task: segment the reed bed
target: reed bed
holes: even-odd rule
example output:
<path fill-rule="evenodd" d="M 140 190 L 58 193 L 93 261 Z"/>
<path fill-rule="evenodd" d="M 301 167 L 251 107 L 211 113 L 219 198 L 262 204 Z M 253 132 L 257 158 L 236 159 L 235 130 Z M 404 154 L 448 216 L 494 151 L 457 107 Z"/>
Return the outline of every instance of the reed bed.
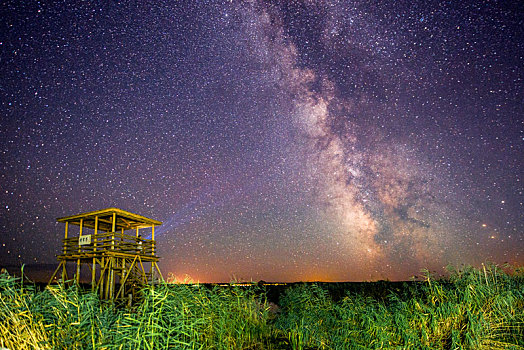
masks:
<path fill-rule="evenodd" d="M 315 284 L 304 284 L 287 288 L 279 300 L 279 312 L 275 313 L 267 301 L 265 291 L 255 284 L 248 287 L 208 287 L 200 285 L 168 284 L 147 287 L 142 290 L 140 301 L 130 308 L 99 300 L 96 294 L 83 291 L 76 286 L 55 285 L 40 291 L 33 285 L 5 274 L 0 275 L 0 347 L 11 349 L 288 349 L 524 349 L 524 272 L 516 268 L 509 274 L 492 265 L 477 269 L 469 267 L 460 270 L 450 269 L 450 278 L 439 280 L 426 273 L 422 281 L 406 286 L 412 290 L 388 294 L 386 298 L 378 300 L 363 295 L 349 293 L 336 303 L 326 290 Z"/>
<path fill-rule="evenodd" d="M 324 290 L 316 286 L 303 285 L 287 290 L 281 301 L 282 312 L 274 326 L 288 335 L 290 349 L 524 349 L 524 274 L 522 269 L 515 269 L 509 274 L 493 265 L 479 269 L 468 267 L 460 271 L 450 267 L 450 279 L 437 280 L 426 272 L 423 282 L 412 285 L 413 290 L 403 295 L 392 293 L 384 300 L 371 299 L 363 295 L 349 294 L 338 303 L 333 302 Z M 416 297 L 406 298 L 408 294 Z"/>
<path fill-rule="evenodd" d="M 5 275 L 0 275 L 0 347 L 11 349 L 186 349 L 261 349 L 270 348 L 270 337 L 273 332 L 269 323 L 269 308 L 263 294 L 256 290 L 256 286 L 250 289 L 232 288 L 207 288 L 203 286 L 165 284 L 143 289 L 140 302 L 131 308 L 118 307 L 109 302 L 99 300 L 95 293 L 80 291 L 78 287 L 51 286 L 40 292 L 32 285 L 24 286 L 21 280 Z"/>

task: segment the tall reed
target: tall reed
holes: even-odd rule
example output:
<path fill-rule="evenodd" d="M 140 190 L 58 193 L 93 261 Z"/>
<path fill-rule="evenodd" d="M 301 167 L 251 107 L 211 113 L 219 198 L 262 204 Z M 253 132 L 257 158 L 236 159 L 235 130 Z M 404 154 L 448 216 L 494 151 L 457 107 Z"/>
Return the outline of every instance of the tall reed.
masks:
<path fill-rule="evenodd" d="M 4 273 L 0 275 L 0 347 L 11 349 L 51 349 L 48 339 L 48 333 L 45 327 L 45 323 L 40 316 L 31 312 L 30 307 L 35 293 L 34 286 L 24 286 L 21 279 L 14 278 Z"/>
<path fill-rule="evenodd" d="M 203 286 L 165 284 L 143 288 L 140 302 L 132 309 L 118 308 L 110 302 L 100 301 L 96 293 L 82 292 L 77 286 L 66 287 L 62 285 L 51 286 L 39 293 L 34 286 L 23 286 L 22 280 L 5 275 L 0 275 L 0 346 L 9 349 L 198 349 L 257 349 L 270 348 L 273 331 L 269 322 L 269 308 L 264 294 L 257 291 L 255 286 L 246 290 L 239 287 L 209 289 Z"/>
<path fill-rule="evenodd" d="M 462 270 L 450 269 L 450 280 L 437 280 L 429 274 L 425 274 L 425 281 L 411 286 L 417 290 L 402 295 L 391 293 L 385 302 L 350 293 L 338 303 L 333 302 L 319 286 L 300 286 L 288 290 L 281 300 L 282 314 L 274 325 L 289 337 L 291 349 L 400 349 L 524 349 L 524 275 L 522 270 L 517 270 L 510 274 L 505 273 L 493 264 L 479 269 L 468 267 Z M 415 295 L 419 297 L 406 299 L 404 295 Z"/>
<path fill-rule="evenodd" d="M 143 300 L 134 313 L 125 313 L 121 319 L 116 330 L 114 342 L 117 346 L 124 345 L 118 349 L 169 349 L 174 348 L 197 349 L 246 349 L 265 348 L 270 345 L 269 341 L 272 330 L 268 322 L 269 316 L 269 308 L 265 298 L 257 295 L 255 288 L 245 289 L 239 287 L 223 288 L 216 287 L 212 289 L 197 285 L 163 285 L 143 289 Z"/>
<path fill-rule="evenodd" d="M 386 299 L 374 299 L 361 294 L 349 293 L 339 302 L 334 302 L 327 291 L 318 285 L 302 284 L 288 288 L 280 298 L 280 313 L 275 316 L 270 310 L 265 291 L 254 285 L 246 287 L 233 286 L 212 288 L 200 285 L 174 285 L 164 284 L 143 288 L 139 302 L 131 308 L 120 307 L 106 301 L 100 301 L 96 293 L 84 292 L 76 286 L 55 285 L 40 291 L 33 285 L 5 274 L 0 274 L 0 348 L 15 349 L 227 349 L 524 349 L 524 271 L 516 268 L 509 274 L 491 264 L 478 269 L 467 267 L 460 270 L 450 268 L 450 278 L 441 281 L 426 273 L 423 281 L 405 285 L 409 289 L 390 293 Z"/>

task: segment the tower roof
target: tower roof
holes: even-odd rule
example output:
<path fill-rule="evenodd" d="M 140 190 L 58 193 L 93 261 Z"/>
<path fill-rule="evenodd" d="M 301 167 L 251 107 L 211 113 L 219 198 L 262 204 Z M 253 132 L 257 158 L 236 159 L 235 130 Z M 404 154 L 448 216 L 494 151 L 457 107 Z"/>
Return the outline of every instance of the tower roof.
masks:
<path fill-rule="evenodd" d="M 115 230 L 119 230 L 123 229 L 125 230 L 150 227 L 154 225 L 157 226 L 162 224 L 162 222 L 129 212 L 116 208 L 109 208 L 105 209 L 78 214 L 70 216 L 57 218 L 57 221 L 80 226 L 80 220 L 83 219 L 82 226 L 85 227 L 95 229 L 95 217 L 98 217 L 98 229 L 104 231 L 112 231 L 113 223 L 113 216 L 114 214 L 116 219 L 115 226 Z"/>

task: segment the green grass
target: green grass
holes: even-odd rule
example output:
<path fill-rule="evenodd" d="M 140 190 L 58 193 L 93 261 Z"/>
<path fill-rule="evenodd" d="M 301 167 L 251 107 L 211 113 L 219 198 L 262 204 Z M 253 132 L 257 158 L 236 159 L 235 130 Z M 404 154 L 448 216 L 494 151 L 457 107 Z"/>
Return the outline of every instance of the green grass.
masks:
<path fill-rule="evenodd" d="M 33 285 L 5 274 L 0 275 L 0 347 L 12 349 L 389 349 L 524 349 L 524 272 L 518 269 L 508 274 L 494 265 L 477 269 L 469 267 L 462 270 L 450 269 L 450 279 L 438 280 L 426 273 L 424 281 L 406 286 L 411 290 L 391 293 L 384 299 L 374 299 L 361 294 L 349 294 L 335 303 L 325 288 L 314 284 L 302 284 L 287 288 L 279 301 L 280 310 L 278 314 L 271 312 L 264 291 L 255 285 L 248 287 L 213 287 L 186 285 L 160 285 L 143 289 L 141 301 L 130 309 L 99 300 L 96 294 L 82 291 L 77 287 L 52 286 L 40 291 Z"/>

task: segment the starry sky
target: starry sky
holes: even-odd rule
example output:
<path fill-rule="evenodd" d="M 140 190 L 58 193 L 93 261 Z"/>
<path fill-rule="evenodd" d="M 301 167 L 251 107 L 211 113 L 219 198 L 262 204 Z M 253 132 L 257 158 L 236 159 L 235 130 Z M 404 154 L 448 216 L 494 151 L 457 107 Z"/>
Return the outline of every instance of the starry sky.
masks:
<path fill-rule="evenodd" d="M 517 1 L 204 1 L 2 1 L 0 32 L 0 190 L 0 264 L 55 264 L 64 230 L 55 218 L 114 206 L 165 222 L 155 231 L 162 273 L 207 282 L 238 280 L 295 281 L 352 281 L 408 278 L 426 268 L 440 272 L 446 264 L 524 263 L 524 203 L 522 176 L 524 172 L 524 3 Z"/>

